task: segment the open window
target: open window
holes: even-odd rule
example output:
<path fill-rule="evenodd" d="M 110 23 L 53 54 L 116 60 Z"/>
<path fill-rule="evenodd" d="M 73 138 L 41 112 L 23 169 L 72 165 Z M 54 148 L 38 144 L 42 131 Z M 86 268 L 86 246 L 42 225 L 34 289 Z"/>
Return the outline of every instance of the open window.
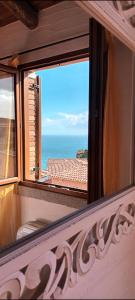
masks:
<path fill-rule="evenodd" d="M 17 128 L 19 128 L 18 105 L 16 98 L 17 90 L 17 73 L 15 69 L 11 67 L 0 65 L 0 185 L 7 183 L 14 182 L 18 181 L 19 171 L 19 156 L 18 158 L 19 136 L 18 138 L 19 133 Z"/>
<path fill-rule="evenodd" d="M 81 191 L 87 194 L 88 188 L 88 125 L 89 103 L 89 58 L 87 53 L 86 59 L 76 59 L 56 65 L 52 65 L 49 67 L 32 69 L 24 72 L 24 88 L 25 126 L 25 179 L 52 187 L 75 191 Z"/>
<path fill-rule="evenodd" d="M 121 74 L 121 70 L 126 73 L 126 67 L 122 66 L 122 61 L 119 56 L 120 50 L 122 47 L 123 55 L 127 61 L 127 65 L 131 54 L 130 50 L 105 30 L 106 29 L 93 19 L 90 22 L 90 42 L 89 49 L 78 50 L 78 52 L 52 58 L 44 61 L 46 62 L 32 64 L 25 67 L 23 71 L 24 77 L 24 145 L 25 153 L 24 164 L 25 168 L 24 177 L 25 185 L 41 187 L 48 190 L 64 192 L 87 198 L 89 203 L 97 200 L 102 197 L 112 195 L 133 184 L 133 129 L 132 96 L 130 93 L 132 79 L 128 77 L 131 82 L 128 82 L 129 88 L 127 89 Z M 124 126 L 124 119 L 127 119 L 127 127 Z M 127 102 L 127 96 L 130 100 L 130 103 Z M 124 167 L 123 160 L 127 162 Z M 81 128 L 78 119 L 81 123 Z"/>

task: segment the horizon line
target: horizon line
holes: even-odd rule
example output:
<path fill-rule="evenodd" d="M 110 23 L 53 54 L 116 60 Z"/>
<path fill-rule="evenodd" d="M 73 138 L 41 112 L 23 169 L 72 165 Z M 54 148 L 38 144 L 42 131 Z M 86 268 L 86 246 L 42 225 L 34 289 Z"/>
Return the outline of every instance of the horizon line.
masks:
<path fill-rule="evenodd" d="M 43 136 L 88 136 L 88 134 L 43 134 L 45 133 L 41 134 Z"/>

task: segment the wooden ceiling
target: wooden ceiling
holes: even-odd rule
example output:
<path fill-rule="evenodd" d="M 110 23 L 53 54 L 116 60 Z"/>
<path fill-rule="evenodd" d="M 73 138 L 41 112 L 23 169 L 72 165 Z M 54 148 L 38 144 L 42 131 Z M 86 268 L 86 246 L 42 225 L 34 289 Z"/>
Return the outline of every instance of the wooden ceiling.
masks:
<path fill-rule="evenodd" d="M 22 21 L 19 16 L 15 13 L 14 14 L 15 9 L 12 10 L 8 8 L 8 3 L 11 2 L 17 3 L 21 4 L 25 2 L 27 5 L 27 2 L 30 8 L 38 13 L 40 10 L 45 9 L 46 9 L 59 3 L 60 2 L 64 1 L 62 0 L 22 0 L 24 1 L 16 0 L 11 0 L 13 1 L 5 0 L 0 0 L 0 27 L 7 25 L 18 20 L 20 20 Z"/>

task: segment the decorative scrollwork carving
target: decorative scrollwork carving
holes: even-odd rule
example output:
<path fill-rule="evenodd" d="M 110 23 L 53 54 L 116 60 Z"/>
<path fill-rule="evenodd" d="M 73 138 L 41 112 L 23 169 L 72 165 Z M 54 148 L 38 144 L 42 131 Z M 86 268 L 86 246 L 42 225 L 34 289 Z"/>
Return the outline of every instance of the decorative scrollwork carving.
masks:
<path fill-rule="evenodd" d="M 25 277 L 23 273 L 19 271 L 8 278 L 7 278 L 5 282 L 3 282 L 2 286 L 0 288 L 0 299 L 19 299 L 21 296 L 24 289 L 25 283 Z"/>
<path fill-rule="evenodd" d="M 115 0 L 114 2 L 113 0 L 113 4 L 116 9 L 123 19 L 123 21 L 124 21 L 128 22 L 131 26 L 135 27 L 135 1 L 133 0 L 129 0 L 123 1 L 119 0 Z"/>
<path fill-rule="evenodd" d="M 33 261 L 32 260 L 26 268 L 13 275 L 4 282 L 0 288 L 0 299 L 60 299 L 65 293 L 68 288 L 72 288 L 78 283 L 78 278 L 91 271 L 96 260 L 104 258 L 108 251 L 112 243 L 115 244 L 119 243 L 123 235 L 129 234 L 135 224 L 135 202 L 121 205 L 107 217 L 107 216 L 99 220 L 92 224 L 84 230 L 80 231 L 53 249 L 49 250 Z"/>

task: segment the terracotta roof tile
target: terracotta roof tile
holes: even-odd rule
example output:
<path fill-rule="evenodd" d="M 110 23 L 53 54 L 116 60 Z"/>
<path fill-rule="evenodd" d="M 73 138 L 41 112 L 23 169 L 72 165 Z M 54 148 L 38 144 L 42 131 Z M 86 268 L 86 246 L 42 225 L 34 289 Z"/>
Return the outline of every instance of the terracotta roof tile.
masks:
<path fill-rule="evenodd" d="M 87 159 L 49 159 L 47 163 L 48 173 L 52 178 L 57 178 L 74 181 L 87 182 L 88 170 L 88 163 Z"/>

